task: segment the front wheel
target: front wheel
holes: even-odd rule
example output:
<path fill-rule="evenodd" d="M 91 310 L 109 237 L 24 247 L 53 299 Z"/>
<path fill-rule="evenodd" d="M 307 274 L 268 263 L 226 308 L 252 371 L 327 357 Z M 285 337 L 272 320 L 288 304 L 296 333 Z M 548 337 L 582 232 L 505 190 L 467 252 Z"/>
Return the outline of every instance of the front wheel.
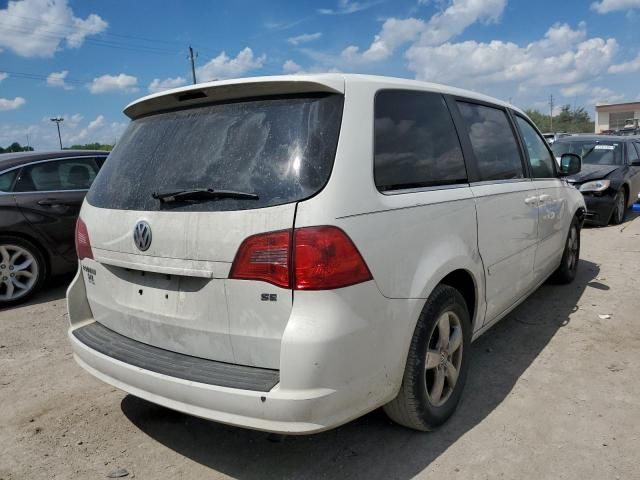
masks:
<path fill-rule="evenodd" d="M 45 275 L 45 267 L 43 258 L 39 250 L 29 241 L 19 238 L 4 236 L 0 238 L 0 308 L 16 304 L 26 300 L 35 293 L 42 283 Z"/>
<path fill-rule="evenodd" d="M 556 283 L 565 284 L 571 283 L 575 278 L 577 271 L 577 266 L 579 261 L 580 249 L 580 231 L 577 218 L 574 218 L 571 224 L 565 245 L 560 266 L 557 269 L 552 276 L 552 280 L 556 282 Z"/>
<path fill-rule="evenodd" d="M 613 225 L 617 225 L 621 224 L 624 220 L 626 212 L 626 194 L 623 188 L 616 195 L 614 202 L 614 209 L 611 216 L 611 222 Z"/>
<path fill-rule="evenodd" d="M 445 285 L 438 285 L 430 296 L 425 305 L 418 321 L 411 344 L 399 393 L 396 398 L 384 406 L 384 410 L 393 421 L 407 427 L 422 431 L 432 430 L 446 421 L 454 412 L 460 399 L 466 380 L 470 350 L 471 333 L 470 318 L 465 300 L 457 289 Z"/>

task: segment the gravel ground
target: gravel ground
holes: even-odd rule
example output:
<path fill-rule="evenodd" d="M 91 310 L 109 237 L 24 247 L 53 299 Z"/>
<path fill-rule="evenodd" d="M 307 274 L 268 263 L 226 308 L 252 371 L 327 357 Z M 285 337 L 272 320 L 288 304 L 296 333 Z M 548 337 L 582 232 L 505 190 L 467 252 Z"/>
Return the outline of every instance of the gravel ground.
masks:
<path fill-rule="evenodd" d="M 545 285 L 472 346 L 473 362 L 462 403 L 453 418 L 436 433 L 421 434 L 392 425 L 379 410 L 340 428 L 313 436 L 287 438 L 275 443 L 265 434 L 217 424 L 177 413 L 125 394 L 94 379 L 74 363 L 66 335 L 64 289 L 70 278 L 57 279 L 28 305 L 0 311 L 0 479 L 100 479 L 116 473 L 144 479 L 210 478 L 273 479 L 292 478 L 360 478 L 367 479 L 450 478 L 621 479 L 640 478 L 640 272 L 640 217 L 619 226 L 584 230 L 578 278 L 571 286 Z"/>

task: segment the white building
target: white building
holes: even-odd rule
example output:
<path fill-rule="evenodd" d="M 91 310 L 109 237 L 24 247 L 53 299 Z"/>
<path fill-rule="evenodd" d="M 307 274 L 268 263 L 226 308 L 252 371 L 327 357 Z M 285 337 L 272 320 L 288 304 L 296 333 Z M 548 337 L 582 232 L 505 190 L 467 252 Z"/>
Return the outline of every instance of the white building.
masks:
<path fill-rule="evenodd" d="M 601 133 L 608 130 L 619 130 L 627 126 L 633 126 L 637 127 L 640 120 L 640 102 L 628 102 L 630 103 L 611 104 L 597 105 L 595 117 L 595 133 Z"/>

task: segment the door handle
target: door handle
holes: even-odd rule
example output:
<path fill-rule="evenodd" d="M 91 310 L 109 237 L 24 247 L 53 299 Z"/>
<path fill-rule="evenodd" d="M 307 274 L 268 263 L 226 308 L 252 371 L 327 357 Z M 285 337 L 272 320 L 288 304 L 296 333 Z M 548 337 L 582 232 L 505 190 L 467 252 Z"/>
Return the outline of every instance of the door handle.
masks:
<path fill-rule="evenodd" d="M 45 199 L 38 201 L 38 205 L 45 206 L 52 206 L 65 205 L 64 203 L 56 199 L 52 198 L 50 199 Z"/>
<path fill-rule="evenodd" d="M 526 205 L 534 206 L 537 205 L 538 197 L 534 196 L 530 197 L 526 197 L 524 201 Z"/>

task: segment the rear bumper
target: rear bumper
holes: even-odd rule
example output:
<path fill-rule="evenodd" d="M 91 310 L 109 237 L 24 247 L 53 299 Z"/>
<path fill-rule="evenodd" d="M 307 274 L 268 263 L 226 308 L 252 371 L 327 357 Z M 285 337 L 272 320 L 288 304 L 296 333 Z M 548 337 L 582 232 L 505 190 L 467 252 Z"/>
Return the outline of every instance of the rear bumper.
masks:
<path fill-rule="evenodd" d="M 262 391 L 254 385 L 240 388 L 208 383 L 207 379 L 175 373 L 139 363 L 114 353 L 117 349 L 101 348 L 89 341 L 83 342 L 77 331 L 95 324 L 86 296 L 84 281 L 80 271 L 67 291 L 70 326 L 68 333 L 75 359 L 80 366 L 99 379 L 135 396 L 180 412 L 227 424 L 265 431 L 289 434 L 310 434 L 333 428 L 356 418 L 388 402 L 396 395 L 400 385 L 409 343 L 414 326 L 410 320 L 421 309 L 422 301 L 391 300 L 383 298 L 372 281 L 339 291 L 323 292 L 299 292 L 283 338 L 278 383 L 267 391 Z M 169 356 L 159 359 L 160 363 L 169 364 L 180 354 L 164 350 Z M 359 306 L 360 313 L 337 304 L 348 300 L 348 304 Z M 127 337 L 127 342 L 126 349 L 132 348 Z"/>
<path fill-rule="evenodd" d="M 143 369 L 105 355 L 85 345 L 74 335 L 73 328 L 68 331 L 76 363 L 99 379 L 128 393 L 168 408 L 199 417 L 228 424 L 273 432 L 296 434 L 319 432 L 342 422 L 339 417 L 322 421 L 313 421 L 313 412 L 319 404 L 329 402 L 335 391 L 320 389 L 290 392 L 282 391 L 277 386 L 269 392 L 261 392 L 217 386 L 178 378 Z"/>

